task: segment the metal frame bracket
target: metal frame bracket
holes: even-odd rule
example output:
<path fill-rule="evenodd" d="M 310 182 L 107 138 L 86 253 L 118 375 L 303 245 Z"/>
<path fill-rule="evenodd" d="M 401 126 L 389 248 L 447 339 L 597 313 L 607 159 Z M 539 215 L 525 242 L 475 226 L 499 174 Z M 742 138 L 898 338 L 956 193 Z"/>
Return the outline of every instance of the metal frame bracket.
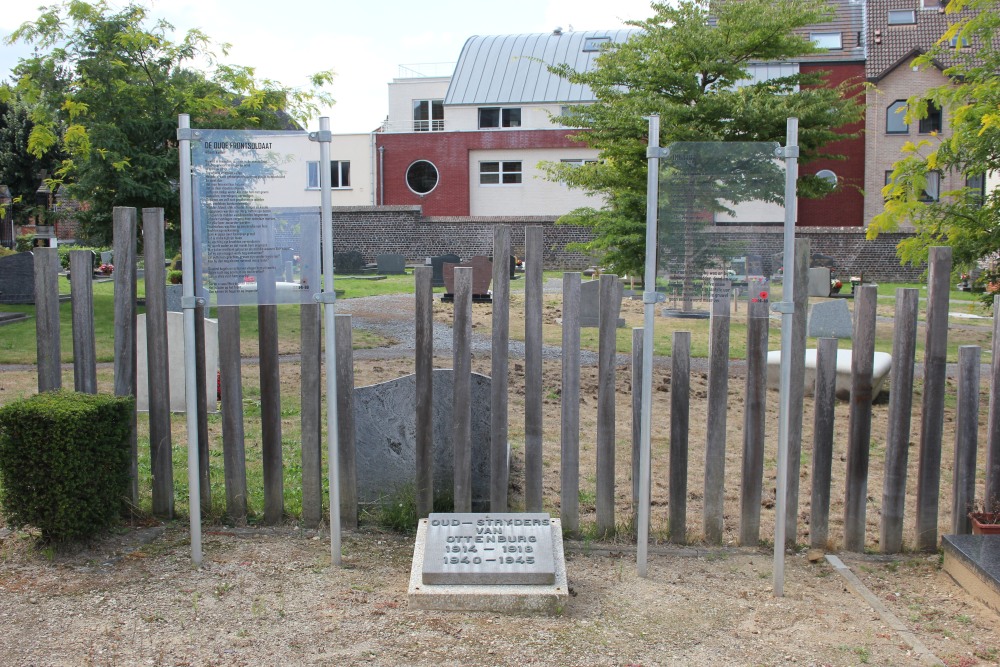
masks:
<path fill-rule="evenodd" d="M 779 147 L 775 149 L 775 154 L 777 157 L 790 158 L 798 158 L 800 154 L 800 147 L 796 145 L 792 146 Z"/>
<path fill-rule="evenodd" d="M 320 292 L 313 295 L 314 300 L 318 303 L 323 304 L 334 304 L 336 300 L 336 293 L 332 291 L 327 292 Z"/>
<path fill-rule="evenodd" d="M 207 302 L 204 297 L 192 296 L 183 296 L 181 299 L 181 309 L 193 309 L 205 306 Z"/>
<path fill-rule="evenodd" d="M 315 142 L 323 142 L 327 143 L 332 142 L 332 132 L 328 130 L 324 131 L 319 131 L 309 132 L 309 140 Z"/>
<path fill-rule="evenodd" d="M 648 158 L 656 158 L 660 159 L 669 157 L 670 151 L 670 147 L 665 147 L 651 146 L 647 147 L 646 156 Z"/>
<path fill-rule="evenodd" d="M 771 304 L 771 310 L 778 313 L 785 314 L 794 314 L 795 310 L 794 302 L 782 301 L 780 302 L 775 302 Z"/>

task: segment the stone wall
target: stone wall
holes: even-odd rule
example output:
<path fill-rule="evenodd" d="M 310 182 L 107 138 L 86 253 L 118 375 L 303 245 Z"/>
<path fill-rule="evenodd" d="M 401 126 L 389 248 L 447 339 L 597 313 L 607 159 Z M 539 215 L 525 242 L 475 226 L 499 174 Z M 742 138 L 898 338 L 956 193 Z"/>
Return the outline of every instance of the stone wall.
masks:
<path fill-rule="evenodd" d="M 391 206 L 386 207 L 336 207 L 333 212 L 334 236 L 338 241 L 336 252 L 355 250 L 361 252 L 367 262 L 374 262 L 376 254 L 400 253 L 412 262 L 423 262 L 425 257 L 453 253 L 465 258 L 492 253 L 493 229 L 498 223 L 511 226 L 513 255 L 524 256 L 524 228 L 529 225 L 544 226 L 545 269 L 581 270 L 594 262 L 581 253 L 566 251 L 566 244 L 573 242 L 584 242 L 592 238 L 588 228 L 555 224 L 551 217 L 463 217 L 423 218 L 418 206 Z M 864 274 L 866 280 L 889 282 L 911 282 L 919 280 L 925 267 L 900 266 L 895 247 L 908 234 L 903 233 L 883 234 L 873 241 L 867 241 L 862 228 L 799 227 L 796 235 L 811 240 L 812 251 L 833 257 L 836 264 L 834 275 L 843 278 Z M 758 254 L 764 257 L 765 271 L 772 272 L 778 267 L 771 266 L 771 258 L 783 249 L 783 231 L 781 227 L 748 227 L 732 226 L 723 228 L 727 239 L 745 242 L 748 254 Z"/>

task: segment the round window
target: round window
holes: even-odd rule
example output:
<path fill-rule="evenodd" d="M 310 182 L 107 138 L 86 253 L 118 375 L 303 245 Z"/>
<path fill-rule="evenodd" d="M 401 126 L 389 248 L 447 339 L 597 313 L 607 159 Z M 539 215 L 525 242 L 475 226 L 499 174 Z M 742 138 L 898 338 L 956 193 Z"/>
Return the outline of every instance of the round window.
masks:
<path fill-rule="evenodd" d="M 425 195 L 432 191 L 438 183 L 438 171 L 434 165 L 430 162 L 425 160 L 420 160 L 411 164 L 408 168 L 406 174 L 406 181 L 409 188 L 418 195 Z"/>

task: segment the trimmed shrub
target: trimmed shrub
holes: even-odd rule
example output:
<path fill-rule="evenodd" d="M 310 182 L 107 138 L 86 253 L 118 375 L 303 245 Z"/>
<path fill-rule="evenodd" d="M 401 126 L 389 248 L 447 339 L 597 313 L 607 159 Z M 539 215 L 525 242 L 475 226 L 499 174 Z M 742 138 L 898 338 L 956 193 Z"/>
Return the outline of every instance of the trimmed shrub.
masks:
<path fill-rule="evenodd" d="M 15 527 L 30 525 L 40 529 L 43 540 L 64 541 L 89 537 L 116 523 L 129 489 L 130 437 L 134 398 L 55 391 L 35 395 L 0 408 L 0 505 L 8 522 Z"/>

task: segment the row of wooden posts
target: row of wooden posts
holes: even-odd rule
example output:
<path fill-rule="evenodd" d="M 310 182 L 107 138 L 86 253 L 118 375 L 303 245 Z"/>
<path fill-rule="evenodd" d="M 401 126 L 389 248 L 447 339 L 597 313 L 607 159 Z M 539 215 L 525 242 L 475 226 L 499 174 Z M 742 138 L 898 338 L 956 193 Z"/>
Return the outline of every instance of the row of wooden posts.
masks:
<path fill-rule="evenodd" d="M 416 482 L 417 513 L 423 517 L 432 509 L 432 400 L 453 400 L 454 486 L 455 511 L 471 511 L 471 353 L 472 269 L 456 267 L 453 333 L 454 395 L 432 399 L 433 303 L 430 267 L 415 270 Z M 914 547 L 923 550 L 937 548 L 951 248 L 933 248 L 930 257 Z M 150 405 L 149 410 L 153 513 L 164 517 L 174 512 L 167 368 L 165 274 L 163 255 L 163 210 L 143 209 Z M 886 553 L 901 551 L 917 333 L 918 289 L 899 289 L 896 296 L 892 376 L 879 547 Z M 872 379 L 876 315 L 876 287 L 862 284 L 855 294 L 843 547 L 852 551 L 864 549 L 872 414 Z M 525 377 L 524 510 L 543 511 L 542 267 L 543 227 L 527 227 L 525 233 Z M 751 300 L 747 315 L 747 360 L 740 488 L 740 543 L 759 543 L 764 457 L 768 302 Z M 711 313 L 702 533 L 706 543 L 722 543 L 728 408 L 730 303 L 728 293 L 713 297 Z M 600 276 L 596 473 L 596 518 L 599 535 L 616 531 L 615 500 L 616 326 L 624 287 L 615 276 Z M 560 514 L 565 531 L 579 532 L 580 426 L 580 274 L 570 272 L 563 277 L 560 455 Z M 218 307 L 226 513 L 237 522 L 247 517 L 239 306 Z M 301 386 L 302 522 L 313 527 L 322 522 L 320 305 L 301 305 Z M 507 266 L 498 262 L 493 269 L 490 495 L 491 512 L 508 511 L 508 372 L 510 277 Z M 265 524 L 283 521 L 283 474 L 276 305 L 259 305 L 258 309 L 264 509 Z M 810 542 L 814 547 L 827 547 L 832 472 L 837 339 L 819 340 L 813 436 Z M 115 394 L 136 394 L 136 211 L 121 207 L 114 212 L 115 296 Z M 672 346 L 668 476 L 669 540 L 683 543 L 688 534 L 686 514 L 690 396 L 690 332 L 674 332 Z M 951 530 L 969 533 L 968 508 L 974 498 L 978 432 L 980 348 L 960 347 Z M 809 243 L 796 242 L 795 310 L 786 535 L 794 542 L 797 530 L 802 431 Z M 336 316 L 339 458 L 342 526 L 357 526 L 358 507 L 354 447 L 351 316 Z M 39 391 L 60 387 L 57 251 L 37 249 L 35 255 Z M 72 279 L 75 389 L 97 391 L 91 282 Z M 986 452 L 985 498 L 1000 496 L 1000 409 L 993 398 L 1000 389 L 1000 363 L 994 354 Z M 211 506 L 204 369 L 204 310 L 197 310 L 199 364 L 199 432 L 202 505 Z M 642 329 L 634 329 L 632 362 L 633 412 L 632 490 L 634 509 L 638 503 L 638 459 Z M 71 275 L 90 276 L 92 258 L 89 251 L 71 251 Z M 511 255 L 510 227 L 495 227 L 494 257 Z M 136 431 L 133 420 L 132 453 L 133 502 L 139 503 Z M 994 318 L 994 341 L 1000 333 L 999 318 Z"/>

